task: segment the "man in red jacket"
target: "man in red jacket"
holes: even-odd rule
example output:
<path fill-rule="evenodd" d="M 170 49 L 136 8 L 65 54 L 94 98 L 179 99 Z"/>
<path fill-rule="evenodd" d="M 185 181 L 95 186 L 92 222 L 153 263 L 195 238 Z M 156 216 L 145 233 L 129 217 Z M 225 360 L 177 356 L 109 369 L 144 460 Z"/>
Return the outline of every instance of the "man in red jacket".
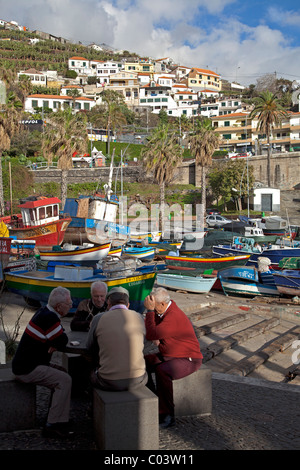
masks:
<path fill-rule="evenodd" d="M 155 342 L 159 349 L 159 353 L 146 355 L 145 358 L 148 375 L 148 382 L 147 386 L 156 393 L 159 399 L 159 405 L 160 423 L 161 427 L 167 427 L 175 425 L 172 380 L 182 378 L 193 373 L 201 367 L 203 357 L 192 324 L 183 311 L 179 309 L 175 302 L 171 300 L 167 290 L 163 288 L 157 288 L 145 299 L 144 305 L 147 310 L 145 322 L 146 328 L 146 339 Z M 155 372 L 156 384 L 156 389 L 151 374 Z"/>

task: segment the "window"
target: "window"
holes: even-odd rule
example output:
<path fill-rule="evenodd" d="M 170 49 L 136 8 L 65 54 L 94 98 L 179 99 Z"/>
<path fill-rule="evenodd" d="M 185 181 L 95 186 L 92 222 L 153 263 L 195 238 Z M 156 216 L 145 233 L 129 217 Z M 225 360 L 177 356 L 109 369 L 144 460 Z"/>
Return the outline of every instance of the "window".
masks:
<path fill-rule="evenodd" d="M 223 139 L 228 140 L 232 139 L 231 138 L 231 134 L 224 134 L 223 137 Z"/>
<path fill-rule="evenodd" d="M 38 219 L 45 219 L 45 207 L 42 207 L 38 209 L 38 213 L 39 215 Z"/>
<path fill-rule="evenodd" d="M 38 107 L 38 100 L 32 100 L 32 106 L 33 108 Z"/>
<path fill-rule="evenodd" d="M 47 218 L 50 217 L 52 217 L 52 206 L 47 206 L 46 209 Z"/>
<path fill-rule="evenodd" d="M 89 111 L 90 109 L 90 103 L 84 103 L 84 110 L 85 110 Z"/>
<path fill-rule="evenodd" d="M 224 124 L 225 127 L 229 127 L 230 126 L 230 122 L 229 121 L 225 121 Z"/>
<path fill-rule="evenodd" d="M 71 66 L 74 67 L 75 66 L 75 62 L 73 61 L 71 61 Z"/>
<path fill-rule="evenodd" d="M 54 217 L 58 216 L 59 212 L 58 211 L 58 205 L 57 204 L 53 206 L 53 215 Z"/>
<path fill-rule="evenodd" d="M 145 103 L 146 101 L 146 99 L 140 99 L 141 104 L 142 103 Z"/>
<path fill-rule="evenodd" d="M 49 108 L 49 101 L 43 101 L 43 108 Z"/>

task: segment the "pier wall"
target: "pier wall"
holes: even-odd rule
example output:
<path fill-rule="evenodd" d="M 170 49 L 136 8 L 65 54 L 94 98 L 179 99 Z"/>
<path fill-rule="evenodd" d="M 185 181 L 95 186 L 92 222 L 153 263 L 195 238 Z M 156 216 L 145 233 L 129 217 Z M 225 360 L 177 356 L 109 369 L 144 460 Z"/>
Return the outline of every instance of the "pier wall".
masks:
<path fill-rule="evenodd" d="M 300 186 L 300 152 L 273 154 L 271 161 L 271 187 L 286 190 L 298 189 Z M 101 168 L 73 168 L 68 171 L 68 183 L 96 182 L 105 183 L 108 181 L 109 173 L 109 167 L 103 167 Z M 198 165 L 196 169 L 194 160 L 190 160 L 182 164 L 176 171 L 173 182 L 177 184 L 192 184 L 199 187 L 201 182 L 201 169 Z M 267 159 L 266 155 L 261 155 L 248 158 L 248 164 L 253 166 L 255 181 L 261 183 L 261 186 L 267 186 Z M 140 165 L 132 165 L 123 167 L 123 181 L 128 182 L 151 182 L 151 178 L 146 176 Z M 35 181 L 40 183 L 51 182 L 59 183 L 61 180 L 61 170 L 57 169 L 42 169 L 38 170 L 30 170 L 33 172 Z M 114 182 L 116 178 L 120 182 L 120 169 L 114 167 L 113 178 Z"/>

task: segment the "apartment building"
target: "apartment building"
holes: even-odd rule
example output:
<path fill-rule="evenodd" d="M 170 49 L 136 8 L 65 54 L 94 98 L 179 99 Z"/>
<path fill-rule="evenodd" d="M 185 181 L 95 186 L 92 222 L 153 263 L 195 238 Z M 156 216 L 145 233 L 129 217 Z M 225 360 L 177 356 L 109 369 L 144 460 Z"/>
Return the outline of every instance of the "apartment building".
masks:
<path fill-rule="evenodd" d="M 247 151 L 255 154 L 267 152 L 267 140 L 266 135 L 261 133 L 258 129 L 258 118 L 252 119 L 249 118 L 250 113 L 239 112 L 212 117 L 212 121 L 215 131 L 220 134 L 221 138 L 220 143 L 220 149 L 241 153 Z M 270 140 L 273 152 L 283 152 L 300 149 L 300 112 L 289 112 L 287 117 L 282 121 L 281 126 L 275 127 L 272 131 Z"/>
<path fill-rule="evenodd" d="M 222 87 L 222 84 L 220 75 L 213 71 L 204 69 L 196 68 L 192 68 L 187 76 L 187 83 L 188 87 L 196 91 L 200 91 L 207 88 L 218 91 L 221 91 Z"/>
<path fill-rule="evenodd" d="M 116 91 L 122 94 L 124 98 L 125 102 L 128 106 L 138 106 L 139 102 L 139 87 L 138 74 L 131 72 L 121 71 L 110 76 L 109 89 Z"/>

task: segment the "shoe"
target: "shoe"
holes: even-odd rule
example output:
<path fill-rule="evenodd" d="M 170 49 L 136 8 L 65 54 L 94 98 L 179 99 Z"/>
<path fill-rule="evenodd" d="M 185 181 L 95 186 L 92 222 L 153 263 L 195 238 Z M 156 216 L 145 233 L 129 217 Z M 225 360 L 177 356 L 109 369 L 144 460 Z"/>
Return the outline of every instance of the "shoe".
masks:
<path fill-rule="evenodd" d="M 160 421 L 160 427 L 163 428 L 167 428 L 175 425 L 176 424 L 174 416 L 168 415 L 167 415 L 161 420 Z"/>
<path fill-rule="evenodd" d="M 73 438 L 75 437 L 75 433 L 67 428 L 67 424 L 63 423 L 57 423 L 53 424 L 48 424 L 43 428 L 42 433 L 42 437 L 48 438 L 61 439 L 68 439 Z"/>

